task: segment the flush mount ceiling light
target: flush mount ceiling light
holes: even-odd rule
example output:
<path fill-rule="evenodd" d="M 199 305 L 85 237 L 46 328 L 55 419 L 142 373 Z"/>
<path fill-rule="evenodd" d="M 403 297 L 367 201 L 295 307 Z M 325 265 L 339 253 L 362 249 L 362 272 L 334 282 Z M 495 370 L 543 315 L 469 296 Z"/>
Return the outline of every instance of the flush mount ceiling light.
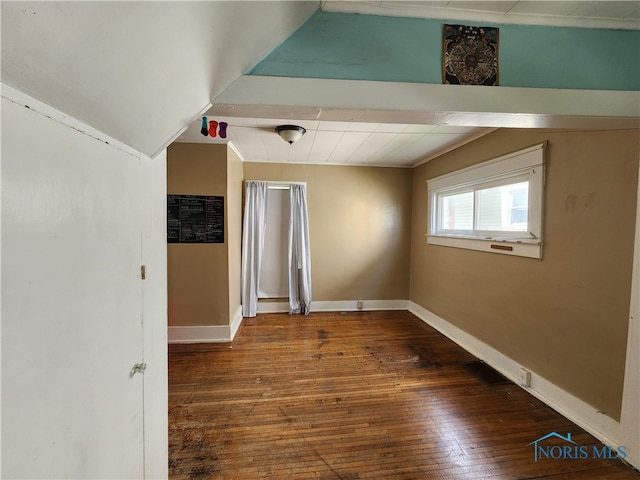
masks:
<path fill-rule="evenodd" d="M 306 129 L 302 127 L 294 125 L 282 125 L 275 128 L 275 130 L 287 143 L 291 144 L 299 140 L 306 133 Z"/>

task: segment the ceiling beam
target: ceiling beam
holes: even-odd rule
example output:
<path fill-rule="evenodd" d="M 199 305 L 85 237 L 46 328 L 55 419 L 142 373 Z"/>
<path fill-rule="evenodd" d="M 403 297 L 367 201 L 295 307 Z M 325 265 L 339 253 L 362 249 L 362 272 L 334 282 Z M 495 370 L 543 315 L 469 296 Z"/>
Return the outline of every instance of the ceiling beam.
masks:
<path fill-rule="evenodd" d="M 640 92 L 472 86 L 298 78 L 255 76 L 244 75 L 238 79 L 212 101 L 213 109 L 217 115 L 310 120 L 447 125 L 473 127 L 604 129 L 640 128 Z"/>

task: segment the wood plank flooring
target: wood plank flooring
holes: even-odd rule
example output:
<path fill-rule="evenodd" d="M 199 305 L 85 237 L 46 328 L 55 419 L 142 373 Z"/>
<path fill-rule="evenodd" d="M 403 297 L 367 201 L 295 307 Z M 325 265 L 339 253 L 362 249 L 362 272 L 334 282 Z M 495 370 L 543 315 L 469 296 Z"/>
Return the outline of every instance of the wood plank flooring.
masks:
<path fill-rule="evenodd" d="M 169 471 L 171 479 L 430 479 L 439 480 L 492 479 L 609 480 L 640 479 L 639 473 L 618 459 L 591 459 L 592 446 L 602 447 L 596 439 L 512 383 L 491 385 L 478 378 L 463 364 L 475 358 L 406 311 L 386 312 L 315 313 L 307 317 L 276 314 L 247 319 L 232 344 L 169 345 Z M 533 446 L 528 444 L 549 433 L 570 434 L 576 444 L 589 450 L 589 459 L 542 458 L 535 462 Z M 547 446 L 557 446 L 556 453 L 567 443 L 551 438 Z"/>

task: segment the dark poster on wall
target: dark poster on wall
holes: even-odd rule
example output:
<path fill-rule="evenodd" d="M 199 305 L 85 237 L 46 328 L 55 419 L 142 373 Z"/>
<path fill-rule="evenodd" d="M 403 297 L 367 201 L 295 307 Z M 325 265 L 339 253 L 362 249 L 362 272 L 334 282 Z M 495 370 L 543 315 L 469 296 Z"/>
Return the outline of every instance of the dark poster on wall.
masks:
<path fill-rule="evenodd" d="M 224 196 L 171 195 L 167 195 L 167 243 L 224 243 Z"/>

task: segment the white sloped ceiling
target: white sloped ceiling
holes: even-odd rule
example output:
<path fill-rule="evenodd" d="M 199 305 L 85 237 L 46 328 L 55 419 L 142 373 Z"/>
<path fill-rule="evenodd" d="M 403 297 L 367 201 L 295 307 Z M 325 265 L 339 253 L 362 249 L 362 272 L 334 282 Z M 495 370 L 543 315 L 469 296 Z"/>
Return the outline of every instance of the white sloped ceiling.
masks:
<path fill-rule="evenodd" d="M 318 2 L 303 1 L 235 2 L 2 2 L 2 81 L 88 124 L 151 157 L 161 150 L 209 106 L 211 100 L 297 29 L 318 7 Z"/>

